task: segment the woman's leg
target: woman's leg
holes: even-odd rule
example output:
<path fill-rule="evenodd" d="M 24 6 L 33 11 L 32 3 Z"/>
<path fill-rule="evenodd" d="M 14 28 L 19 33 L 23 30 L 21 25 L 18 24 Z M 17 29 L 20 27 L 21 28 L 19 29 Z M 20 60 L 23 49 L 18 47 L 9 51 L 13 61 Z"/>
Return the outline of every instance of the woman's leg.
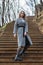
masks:
<path fill-rule="evenodd" d="M 22 55 L 24 53 L 25 47 L 22 47 L 19 55 Z"/>
<path fill-rule="evenodd" d="M 15 59 L 15 61 L 19 60 L 20 62 L 22 59 L 20 56 L 21 47 L 18 47 L 17 49 L 17 53 Z"/>
<path fill-rule="evenodd" d="M 25 37 L 25 46 L 23 50 L 21 50 L 20 55 L 24 54 L 28 47 L 29 48 L 32 44 L 32 42 L 30 36 L 27 35 L 27 37 Z"/>
<path fill-rule="evenodd" d="M 21 48 L 22 47 L 18 47 L 17 50 L 17 54 L 19 57 L 19 55 Z"/>

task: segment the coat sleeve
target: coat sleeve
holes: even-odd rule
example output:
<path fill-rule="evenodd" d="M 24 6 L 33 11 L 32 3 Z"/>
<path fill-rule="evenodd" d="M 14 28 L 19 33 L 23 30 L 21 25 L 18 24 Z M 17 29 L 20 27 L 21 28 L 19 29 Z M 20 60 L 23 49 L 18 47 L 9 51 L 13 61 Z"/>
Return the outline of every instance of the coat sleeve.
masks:
<path fill-rule="evenodd" d="M 25 32 L 28 32 L 28 23 L 26 22 L 25 28 Z"/>
<path fill-rule="evenodd" d="M 14 24 L 14 26 L 13 33 L 16 34 L 17 32 L 17 19 Z"/>

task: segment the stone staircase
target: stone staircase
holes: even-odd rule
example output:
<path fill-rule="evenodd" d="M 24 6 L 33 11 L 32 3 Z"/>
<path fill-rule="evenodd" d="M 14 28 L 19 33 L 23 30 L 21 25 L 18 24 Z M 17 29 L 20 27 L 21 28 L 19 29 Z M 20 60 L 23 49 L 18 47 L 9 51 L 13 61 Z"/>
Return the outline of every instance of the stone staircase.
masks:
<path fill-rule="evenodd" d="M 26 56 L 22 56 L 23 60 L 24 61 L 18 61 L 16 62 L 11 59 L 14 57 L 15 57 L 17 50 L 17 38 L 18 37 L 14 38 L 12 31 L 13 33 L 13 28 L 14 22 L 10 23 L 7 25 L 5 30 L 3 34 L 0 38 L 0 65 L 3 65 L 1 64 L 6 65 L 35 65 L 33 64 L 38 65 L 43 65 L 43 36 L 40 32 L 37 25 L 34 23 L 33 23 L 32 19 L 33 21 L 33 17 L 28 17 L 27 19 L 29 28 L 29 32 L 28 33 L 30 36 L 32 40 L 33 44 L 33 45 L 29 47 L 25 53 L 28 55 Z"/>

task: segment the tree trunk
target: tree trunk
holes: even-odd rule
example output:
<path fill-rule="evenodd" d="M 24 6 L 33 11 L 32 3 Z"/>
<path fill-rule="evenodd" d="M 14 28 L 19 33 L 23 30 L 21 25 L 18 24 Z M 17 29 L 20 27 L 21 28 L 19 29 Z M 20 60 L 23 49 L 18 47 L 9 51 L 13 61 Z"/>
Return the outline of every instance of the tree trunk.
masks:
<path fill-rule="evenodd" d="M 2 5 L 2 10 L 3 8 L 2 15 L 2 27 L 4 24 L 4 10 L 5 4 L 5 0 L 3 0 Z"/>
<path fill-rule="evenodd" d="M 38 16 L 38 10 L 36 5 L 36 1 L 34 0 L 36 12 L 35 10 L 36 14 L 37 18 Z"/>
<path fill-rule="evenodd" d="M 43 9 L 43 1 L 41 0 L 40 0 L 41 6 L 41 12 Z"/>
<path fill-rule="evenodd" d="M 8 15 L 9 21 L 11 21 L 10 17 L 9 6 L 9 0 L 8 1 Z"/>
<path fill-rule="evenodd" d="M 41 5 L 43 5 L 43 1 L 41 0 L 40 1 Z"/>

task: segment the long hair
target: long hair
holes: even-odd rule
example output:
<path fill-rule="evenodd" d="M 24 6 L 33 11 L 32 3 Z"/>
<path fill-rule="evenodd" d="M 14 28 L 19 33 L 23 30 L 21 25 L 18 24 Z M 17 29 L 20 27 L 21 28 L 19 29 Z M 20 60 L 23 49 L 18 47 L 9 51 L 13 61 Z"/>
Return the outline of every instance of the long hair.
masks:
<path fill-rule="evenodd" d="M 22 14 L 24 14 L 22 18 L 25 19 L 26 14 L 25 14 L 24 10 L 23 12 L 22 10 L 19 14 L 19 18 L 21 18 L 21 16 L 22 12 L 24 13 Z"/>

